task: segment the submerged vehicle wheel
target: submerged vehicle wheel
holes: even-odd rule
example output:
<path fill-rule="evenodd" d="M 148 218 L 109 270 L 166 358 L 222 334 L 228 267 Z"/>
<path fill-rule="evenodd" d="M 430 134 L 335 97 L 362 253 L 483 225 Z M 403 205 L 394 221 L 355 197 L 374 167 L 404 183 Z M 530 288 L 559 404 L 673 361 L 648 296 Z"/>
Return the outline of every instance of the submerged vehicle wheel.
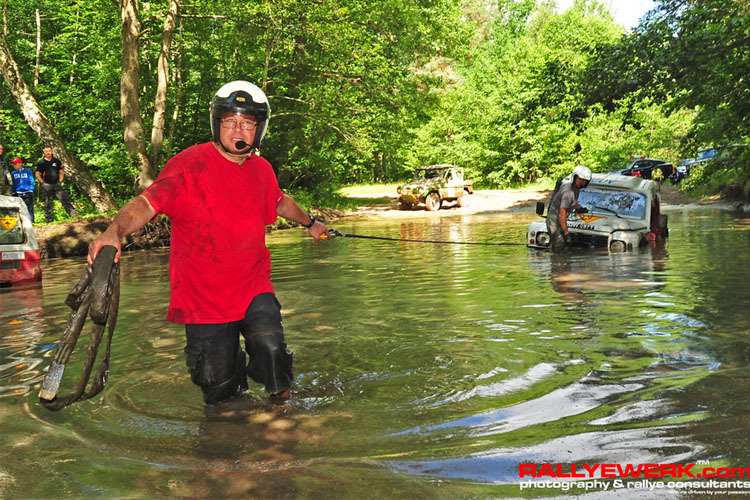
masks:
<path fill-rule="evenodd" d="M 625 242 L 623 241 L 616 240 L 611 243 L 610 247 L 610 251 L 613 252 L 618 253 L 623 252 L 627 249 Z"/>
<path fill-rule="evenodd" d="M 661 234 L 664 237 L 668 236 L 668 216 L 665 214 L 659 214 L 659 218 L 658 223 Z"/>
<path fill-rule="evenodd" d="M 432 192 L 426 197 L 425 204 L 427 211 L 436 211 L 440 209 L 442 201 L 438 193 Z"/>

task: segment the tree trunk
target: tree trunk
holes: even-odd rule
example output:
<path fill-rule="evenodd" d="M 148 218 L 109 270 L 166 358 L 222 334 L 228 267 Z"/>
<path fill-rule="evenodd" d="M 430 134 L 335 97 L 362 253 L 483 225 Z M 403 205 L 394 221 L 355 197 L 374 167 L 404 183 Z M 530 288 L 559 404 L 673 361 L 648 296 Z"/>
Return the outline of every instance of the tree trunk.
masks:
<path fill-rule="evenodd" d="M 182 76 L 183 54 L 184 47 L 183 42 L 183 38 L 184 18 L 180 17 L 179 36 L 177 60 L 175 71 L 173 77 L 175 81 L 174 84 L 177 87 L 174 102 L 174 108 L 167 141 L 167 156 L 171 158 L 174 142 L 174 135 L 177 122 L 178 122 L 183 94 L 183 80 Z"/>
<path fill-rule="evenodd" d="M 180 10 L 180 0 L 170 0 L 169 8 L 164 25 L 164 31 L 157 69 L 157 87 L 154 105 L 154 113 L 151 137 L 151 157 L 150 159 L 152 166 L 156 167 L 161 164 L 163 147 L 169 72 L 169 59 L 173 36 L 177 24 L 177 20 Z"/>
<path fill-rule="evenodd" d="M 130 158 L 138 163 L 138 190 L 144 190 L 155 180 L 155 171 L 146 153 L 144 130 L 139 102 L 139 38 L 141 31 L 141 27 L 138 17 L 138 7 L 137 0 L 121 0 L 122 42 L 123 55 L 122 60 L 121 93 L 121 113 L 123 121 L 124 144 Z"/>
<path fill-rule="evenodd" d="M 36 58 L 34 74 L 34 88 L 37 88 L 39 84 L 39 73 L 41 54 L 41 21 L 39 9 L 35 9 L 36 25 Z"/>
<path fill-rule="evenodd" d="M 117 204 L 111 196 L 91 174 L 85 165 L 66 149 L 64 141 L 60 138 L 51 124 L 41 111 L 39 105 L 22 76 L 19 67 L 14 59 L 6 37 L 0 37 L 0 71 L 6 84 L 21 109 L 27 123 L 37 134 L 42 142 L 53 147 L 54 152 L 62 161 L 65 166 L 66 172 L 77 188 L 84 193 L 99 211 L 108 211 L 117 209 Z"/>
<path fill-rule="evenodd" d="M 80 12 L 77 8 L 75 19 L 76 19 L 75 24 L 76 28 L 74 41 L 75 39 L 74 49 L 75 51 L 72 55 L 70 74 L 69 80 L 69 84 L 73 86 L 74 80 L 75 68 L 77 59 L 78 41 L 79 26 Z"/>

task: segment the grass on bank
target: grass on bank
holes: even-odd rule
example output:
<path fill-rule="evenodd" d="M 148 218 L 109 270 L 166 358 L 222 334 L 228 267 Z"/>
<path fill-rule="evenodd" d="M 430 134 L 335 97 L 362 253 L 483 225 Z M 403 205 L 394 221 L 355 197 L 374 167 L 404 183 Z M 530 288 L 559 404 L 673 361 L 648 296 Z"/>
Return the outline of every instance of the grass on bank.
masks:
<path fill-rule="evenodd" d="M 343 196 L 353 198 L 377 198 L 382 197 L 385 195 L 393 197 L 397 196 L 397 190 L 398 186 L 402 185 L 406 182 L 401 182 L 399 183 L 377 184 L 367 184 L 346 186 L 341 188 L 339 192 Z"/>

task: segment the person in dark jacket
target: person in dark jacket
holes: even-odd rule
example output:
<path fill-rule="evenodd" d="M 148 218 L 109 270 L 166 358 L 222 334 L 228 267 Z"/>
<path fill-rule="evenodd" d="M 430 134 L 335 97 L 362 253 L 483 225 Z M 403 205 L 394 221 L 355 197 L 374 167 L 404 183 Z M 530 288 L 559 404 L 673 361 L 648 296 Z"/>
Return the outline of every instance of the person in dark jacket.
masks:
<path fill-rule="evenodd" d="M 52 196 L 56 197 L 61 203 L 70 217 L 77 218 L 78 214 L 71 202 L 67 192 L 62 185 L 65 175 L 64 168 L 61 160 L 53 156 L 52 146 L 45 146 L 43 152 L 43 157 L 36 165 L 36 178 L 40 182 L 44 198 L 45 219 L 48 223 L 54 220 L 52 209 Z"/>

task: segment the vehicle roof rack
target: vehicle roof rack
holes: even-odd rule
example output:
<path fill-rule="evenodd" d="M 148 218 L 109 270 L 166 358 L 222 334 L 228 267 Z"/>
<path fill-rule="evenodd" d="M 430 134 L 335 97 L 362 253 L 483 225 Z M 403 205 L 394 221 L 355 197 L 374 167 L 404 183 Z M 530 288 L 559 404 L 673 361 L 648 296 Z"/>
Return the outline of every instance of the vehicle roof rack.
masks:
<path fill-rule="evenodd" d="M 438 170 L 446 168 L 457 168 L 453 165 L 449 164 L 434 164 L 436 165 L 423 166 L 418 168 L 418 170 Z"/>

